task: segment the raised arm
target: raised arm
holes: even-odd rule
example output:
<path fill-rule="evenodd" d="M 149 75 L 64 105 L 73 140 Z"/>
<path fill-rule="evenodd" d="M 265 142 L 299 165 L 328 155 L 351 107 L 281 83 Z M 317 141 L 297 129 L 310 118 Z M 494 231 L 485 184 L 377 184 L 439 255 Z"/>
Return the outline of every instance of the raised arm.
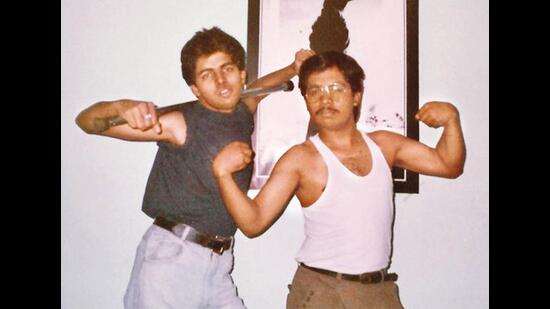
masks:
<path fill-rule="evenodd" d="M 295 53 L 295 58 L 293 62 L 287 66 L 279 70 L 275 71 L 260 78 L 250 83 L 247 87 L 250 88 L 256 88 L 260 87 L 264 88 L 271 87 L 279 85 L 292 78 L 299 73 L 300 66 L 305 60 L 314 54 L 312 50 L 301 49 Z M 257 107 L 261 100 L 265 98 L 267 95 L 252 97 L 244 99 L 242 100 L 249 108 L 253 113 L 256 111 Z"/>
<path fill-rule="evenodd" d="M 212 165 L 213 173 L 220 189 L 220 193 L 225 206 L 241 231 L 248 237 L 252 238 L 260 235 L 271 226 L 285 209 L 293 195 L 298 185 L 299 175 L 295 167 L 297 158 L 293 158 L 292 149 L 285 154 L 276 164 L 267 182 L 253 200 L 241 191 L 233 179 L 232 173 L 242 169 L 252 161 L 252 151 L 247 144 L 240 142 L 233 142 L 223 148 L 213 161 Z"/>
<path fill-rule="evenodd" d="M 377 132 L 372 135 L 375 140 L 382 148 L 390 164 L 421 173 L 427 175 L 449 178 L 456 178 L 462 174 L 465 161 L 466 151 L 463 135 L 460 123 L 459 113 L 455 106 L 446 102 L 435 102 L 427 102 L 417 113 L 414 117 L 418 120 L 433 128 L 444 127 L 442 134 L 435 148 L 430 147 L 424 144 L 401 135 L 389 132 Z"/>
<path fill-rule="evenodd" d="M 89 134 L 94 134 L 107 136 L 126 140 L 139 141 L 165 141 L 177 144 L 182 144 L 185 140 L 186 128 L 185 121 L 181 113 L 173 112 L 165 114 L 159 118 L 155 110 L 155 105 L 151 102 L 122 99 L 122 100 L 98 102 L 83 110 L 75 119 L 76 124 L 84 131 Z M 99 131 L 94 122 L 99 119 L 107 119 L 116 116 L 123 117 L 128 123 L 121 125 L 112 127 L 104 131 Z"/>

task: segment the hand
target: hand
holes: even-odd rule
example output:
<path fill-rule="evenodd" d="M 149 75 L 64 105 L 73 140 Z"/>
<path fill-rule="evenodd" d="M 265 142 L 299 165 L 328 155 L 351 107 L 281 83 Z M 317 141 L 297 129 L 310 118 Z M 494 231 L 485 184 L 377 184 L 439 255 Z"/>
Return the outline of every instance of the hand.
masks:
<path fill-rule="evenodd" d="M 453 104 L 447 102 L 431 101 L 424 104 L 420 110 L 416 113 L 415 118 L 419 121 L 423 122 L 427 125 L 431 127 L 436 128 L 447 125 L 451 121 L 457 121 L 459 117 L 459 112 Z"/>
<path fill-rule="evenodd" d="M 225 146 L 215 157 L 212 163 L 212 168 L 214 176 L 218 178 L 229 175 L 246 167 L 251 161 L 253 156 L 253 152 L 249 145 L 243 142 L 234 141 Z"/>
<path fill-rule="evenodd" d="M 162 134 L 162 129 L 156 112 L 155 105 L 151 102 L 143 101 L 125 100 L 121 100 L 116 102 L 118 103 L 117 108 L 119 116 L 125 119 L 130 127 L 134 129 L 138 129 L 142 131 L 146 131 L 152 127 L 157 134 Z"/>
<path fill-rule="evenodd" d="M 295 71 L 295 74 L 299 74 L 300 66 L 301 68 L 302 63 L 310 57 L 316 54 L 313 50 L 305 49 L 301 49 L 295 53 L 295 59 L 292 65 Z"/>

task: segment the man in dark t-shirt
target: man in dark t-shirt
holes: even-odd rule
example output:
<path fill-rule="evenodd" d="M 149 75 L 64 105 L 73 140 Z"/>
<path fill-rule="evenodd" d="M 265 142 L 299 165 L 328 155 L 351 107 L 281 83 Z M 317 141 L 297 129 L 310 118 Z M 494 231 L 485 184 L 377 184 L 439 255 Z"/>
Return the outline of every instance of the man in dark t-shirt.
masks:
<path fill-rule="evenodd" d="M 127 99 L 96 103 L 81 112 L 75 122 L 87 133 L 135 141 L 156 141 L 159 148 L 148 180 L 141 210 L 154 220 L 138 247 L 130 280 L 124 299 L 125 308 L 196 308 L 210 306 L 216 308 L 244 308 L 243 302 L 238 295 L 230 274 L 233 267 L 233 245 L 236 226 L 224 207 L 211 171 L 211 161 L 221 148 L 233 141 L 239 141 L 249 144 L 254 125 L 253 116 L 258 104 L 264 96 L 240 98 L 246 77 L 244 49 L 238 41 L 217 27 L 200 30 L 185 44 L 181 52 L 182 76 L 198 100 L 166 114 L 157 115 L 153 102 L 136 101 Z M 249 87 L 272 87 L 280 84 L 296 75 L 302 62 L 314 53 L 308 50 L 299 50 L 292 64 L 252 82 Z M 243 193 L 248 191 L 252 170 L 251 166 L 235 174 L 235 179 Z M 96 127 L 97 120 L 108 119 L 117 116 L 128 122 L 102 131 Z"/>

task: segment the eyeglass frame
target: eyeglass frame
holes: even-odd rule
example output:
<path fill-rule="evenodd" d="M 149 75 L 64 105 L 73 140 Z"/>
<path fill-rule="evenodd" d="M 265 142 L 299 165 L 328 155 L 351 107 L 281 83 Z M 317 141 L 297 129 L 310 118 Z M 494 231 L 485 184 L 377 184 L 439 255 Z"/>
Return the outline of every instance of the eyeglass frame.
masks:
<path fill-rule="evenodd" d="M 351 90 L 351 86 L 347 85 L 337 82 L 333 82 L 333 83 L 320 86 L 318 86 L 308 87 L 305 92 L 305 97 L 309 100 L 313 101 L 317 101 L 321 99 L 322 97 L 322 93 L 326 93 L 331 99 L 334 99 L 333 95 L 335 90 L 331 90 L 330 86 L 331 87 L 336 86 L 341 86 L 343 90 L 341 94 L 345 93 L 349 90 Z M 317 98 L 312 98 L 308 93 L 310 90 L 315 88 L 320 90 L 319 95 Z"/>

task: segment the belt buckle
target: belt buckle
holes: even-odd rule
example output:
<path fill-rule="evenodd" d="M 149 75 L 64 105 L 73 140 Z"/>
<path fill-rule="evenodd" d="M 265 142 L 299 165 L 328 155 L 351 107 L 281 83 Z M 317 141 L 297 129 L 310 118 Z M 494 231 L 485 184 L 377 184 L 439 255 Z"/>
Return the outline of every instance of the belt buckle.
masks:
<path fill-rule="evenodd" d="M 220 255 L 222 255 L 225 249 L 224 250 L 224 245 L 222 244 L 218 249 L 214 248 L 212 248 L 212 251 Z"/>
<path fill-rule="evenodd" d="M 221 236 L 215 235 L 212 244 L 212 251 L 220 255 L 222 255 L 225 249 L 225 243 Z M 220 247 L 216 247 L 219 243 Z"/>

